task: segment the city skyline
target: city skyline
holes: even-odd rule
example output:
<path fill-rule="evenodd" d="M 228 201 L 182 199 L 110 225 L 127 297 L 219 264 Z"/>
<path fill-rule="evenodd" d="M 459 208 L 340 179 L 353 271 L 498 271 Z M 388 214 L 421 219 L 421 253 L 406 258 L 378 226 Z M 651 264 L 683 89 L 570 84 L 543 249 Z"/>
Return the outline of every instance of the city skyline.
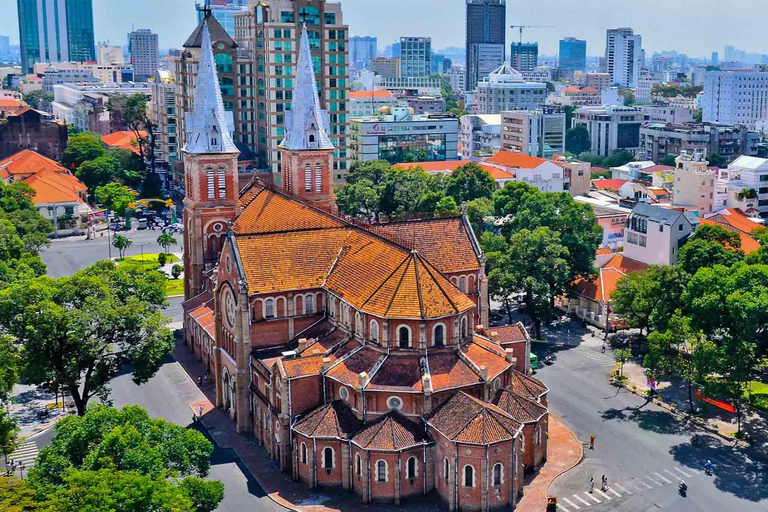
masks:
<path fill-rule="evenodd" d="M 768 20 L 768 11 L 758 8 L 757 0 L 746 0 L 747 4 L 755 4 L 749 16 L 739 15 L 746 10 L 735 12 L 722 11 L 713 0 L 675 0 L 668 2 L 657 0 L 623 6 L 619 13 L 610 0 L 585 0 L 576 4 L 556 0 L 541 0 L 527 10 L 524 16 L 516 17 L 517 1 L 507 1 L 507 24 L 553 25 L 555 28 L 533 29 L 523 32 L 523 41 L 538 41 L 541 55 L 557 55 L 559 39 L 569 36 L 587 40 L 587 56 L 603 55 L 605 44 L 605 31 L 610 28 L 629 26 L 643 36 L 643 45 L 649 56 L 655 52 L 674 49 L 693 57 L 708 58 L 712 50 L 721 53 L 727 44 L 752 53 L 768 53 L 768 49 L 759 47 L 758 40 L 753 37 Z M 435 15 L 433 2 L 426 0 L 391 0 L 389 7 L 373 17 L 366 15 L 368 4 L 365 0 L 343 0 L 342 4 L 350 27 L 351 35 L 370 35 L 378 38 L 380 49 L 404 36 L 432 36 L 433 48 L 464 47 L 465 0 L 450 0 L 448 8 Z M 94 5 L 96 41 L 105 41 L 122 46 L 127 43 L 127 34 L 135 28 L 147 28 L 159 34 L 161 48 L 179 48 L 196 24 L 194 0 L 167 0 L 160 3 L 147 0 L 136 0 L 128 4 L 105 0 L 95 0 Z M 11 44 L 19 44 L 17 2 L 8 0 L 7 16 L 0 18 L 0 34 L 10 36 Z M 410 17 L 419 21 L 418 25 L 403 28 L 401 12 L 408 12 Z M 519 32 L 507 27 L 507 42 L 519 41 Z M 648 13 L 667 11 L 671 16 L 659 17 Z M 550 19 L 552 13 L 557 13 L 557 19 Z M 172 25 L 167 23 L 168 19 L 176 20 Z M 140 15 L 152 11 L 152 16 Z M 711 30 L 715 23 L 719 30 Z"/>

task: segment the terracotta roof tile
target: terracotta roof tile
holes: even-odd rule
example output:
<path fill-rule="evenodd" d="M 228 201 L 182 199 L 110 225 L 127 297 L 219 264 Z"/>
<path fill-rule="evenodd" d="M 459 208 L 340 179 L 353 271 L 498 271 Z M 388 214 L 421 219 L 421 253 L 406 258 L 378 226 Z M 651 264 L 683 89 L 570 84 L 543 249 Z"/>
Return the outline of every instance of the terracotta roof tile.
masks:
<path fill-rule="evenodd" d="M 617 179 L 596 179 L 592 181 L 592 185 L 599 190 L 607 190 L 618 191 L 626 182 L 625 180 Z"/>
<path fill-rule="evenodd" d="M 61 173 L 48 170 L 44 170 L 37 173 L 24 180 L 35 192 L 35 196 L 32 200 L 34 204 L 69 203 L 69 202 L 86 203 L 78 193 L 84 193 L 88 190 L 77 178 Z"/>
<path fill-rule="evenodd" d="M 493 400 L 493 403 L 503 410 L 516 420 L 522 423 L 529 423 L 538 421 L 542 416 L 548 412 L 547 408 L 536 401 L 526 397 L 517 394 L 507 389 L 503 389 L 498 391 Z"/>
<path fill-rule="evenodd" d="M 56 161 L 43 156 L 36 152 L 31 150 L 23 150 L 0 161 L 0 169 L 8 175 L 27 174 L 33 174 L 45 170 L 50 170 L 56 172 L 69 172 Z"/>
<path fill-rule="evenodd" d="M 361 426 L 355 415 L 343 401 L 339 400 L 335 400 L 328 404 L 317 408 L 310 412 L 294 424 L 293 429 L 297 432 L 308 437 L 315 437 L 349 439 Z"/>
<path fill-rule="evenodd" d="M 380 359 L 386 357 L 386 353 L 373 348 L 369 345 L 358 351 L 346 359 L 341 361 L 326 372 L 327 376 L 336 380 L 343 384 L 354 387 L 358 386 L 358 376 L 360 372 L 365 372 L 370 376 L 373 369 Z"/>
<path fill-rule="evenodd" d="M 215 338 L 215 318 L 213 310 L 213 300 L 209 300 L 191 311 L 190 314 L 193 320 L 205 330 L 210 337 Z"/>
<path fill-rule="evenodd" d="M 366 387 L 366 390 L 387 390 L 409 392 L 419 392 L 423 391 L 420 366 L 420 355 L 400 355 L 393 352 L 387 358 Z"/>
<path fill-rule="evenodd" d="M 520 342 L 528 339 L 527 333 L 524 327 L 520 322 L 516 324 L 507 326 L 491 327 L 487 328 L 487 332 L 496 332 L 498 335 L 498 340 L 500 344 Z"/>
<path fill-rule="evenodd" d="M 326 228 L 337 228 L 345 226 L 343 222 L 310 207 L 300 202 L 254 186 L 247 190 L 244 197 L 251 197 L 249 202 L 233 224 L 233 229 L 238 235 L 249 234 L 256 234 Z"/>
<path fill-rule="evenodd" d="M 353 436 L 352 442 L 365 449 L 370 450 L 397 451 L 430 442 L 429 438 L 418 424 L 404 417 L 395 410 L 367 424 Z"/>
<path fill-rule="evenodd" d="M 132 152 L 138 155 L 140 153 L 136 136 L 132 131 L 118 131 L 102 136 L 101 139 L 108 147 L 124 149 Z M 141 137 L 146 138 L 148 133 L 144 131 L 140 131 Z"/>
<path fill-rule="evenodd" d="M 735 229 L 749 234 L 762 225 L 751 220 L 739 209 L 735 208 L 731 208 L 722 211 L 715 215 L 709 217 L 709 220 L 713 221 L 721 225 L 725 225 Z"/>
<path fill-rule="evenodd" d="M 477 341 L 473 340 L 462 347 L 462 351 L 468 359 L 474 363 L 479 367 L 484 365 L 488 370 L 488 379 L 491 380 L 505 371 L 513 365 L 509 362 L 507 362 L 504 355 L 500 355 L 501 347 L 499 346 L 497 351 L 489 347 L 485 347 Z"/>
<path fill-rule="evenodd" d="M 508 151 L 499 151 L 485 162 L 500 165 L 506 167 L 529 169 L 533 169 L 548 161 L 545 159 Z"/>
<path fill-rule="evenodd" d="M 435 392 L 443 390 L 474 385 L 481 382 L 481 378 L 464 363 L 455 352 L 434 352 L 429 354 L 429 366 L 432 388 Z"/>
<path fill-rule="evenodd" d="M 534 400 L 538 400 L 543 395 L 549 391 L 549 388 L 539 380 L 517 371 L 512 371 L 510 384 L 506 387 L 514 393 Z"/>
<path fill-rule="evenodd" d="M 479 400 L 463 392 L 459 391 L 437 409 L 430 417 L 427 423 L 451 441 L 478 444 L 489 444 L 513 439 L 521 432 L 522 424 L 494 405 Z"/>
<path fill-rule="evenodd" d="M 746 254 L 757 250 L 762 246 L 759 242 L 748 234 L 734 227 L 730 224 L 725 225 L 710 219 L 699 218 L 699 224 L 702 225 L 707 224 L 718 225 L 732 232 L 736 232 L 740 236 L 741 245 L 740 249 Z M 751 221 L 745 221 L 754 224 L 758 225 Z"/>
<path fill-rule="evenodd" d="M 614 268 L 624 273 L 635 272 L 640 272 L 646 269 L 648 265 L 644 263 L 624 256 L 622 253 L 617 254 L 602 266 L 602 268 Z"/>
<path fill-rule="evenodd" d="M 318 355 L 296 357 L 289 359 L 284 358 L 280 361 L 285 371 L 286 378 L 289 379 L 306 376 L 313 375 L 319 376 L 322 369 L 324 355 Z"/>
<path fill-rule="evenodd" d="M 386 90 L 377 90 L 373 91 L 349 91 L 349 99 L 370 99 L 371 97 L 378 98 L 390 98 L 394 99 L 394 97 L 390 91 Z"/>

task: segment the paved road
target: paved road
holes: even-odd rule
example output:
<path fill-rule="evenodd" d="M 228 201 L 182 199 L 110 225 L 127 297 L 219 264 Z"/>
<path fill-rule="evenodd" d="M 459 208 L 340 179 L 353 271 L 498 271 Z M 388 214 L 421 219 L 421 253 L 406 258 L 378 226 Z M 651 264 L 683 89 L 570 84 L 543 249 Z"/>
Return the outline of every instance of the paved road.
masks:
<path fill-rule="evenodd" d="M 595 450 L 585 449 L 585 458 L 579 466 L 556 481 L 549 490 L 561 498 L 560 512 L 644 512 L 652 510 L 689 511 L 765 511 L 768 506 L 768 465 L 751 460 L 740 451 L 716 437 L 707 435 L 701 447 L 691 446 L 691 429 L 677 421 L 666 411 L 627 391 L 619 391 L 609 383 L 608 375 L 616 365 L 610 353 L 600 354 L 601 340 L 588 336 L 579 347 L 557 351 L 556 364 L 539 369 L 536 376 L 550 386 L 549 403 L 552 411 L 586 444 L 592 432 L 596 437 Z M 679 496 L 677 483 L 684 478 L 689 486 L 688 497 Z M 714 476 L 705 476 L 702 464 L 710 458 L 714 466 Z M 533 351 L 541 357 L 549 347 L 534 342 Z M 602 474 L 609 478 L 609 491 L 599 492 Z M 596 480 L 596 492 L 588 493 L 590 476 Z"/>
<path fill-rule="evenodd" d="M 87 241 L 83 236 L 54 240 L 41 256 L 43 261 L 48 266 L 48 275 L 55 278 L 70 275 L 91 265 L 96 262 L 110 257 L 110 247 L 107 241 L 107 232 L 99 232 L 97 239 Z M 135 230 L 119 233 L 134 241 L 133 245 L 125 252 L 127 256 L 140 255 L 143 247 L 144 253 L 159 253 L 162 249 L 156 242 L 157 237 L 162 233 L 158 230 Z M 116 249 L 111 247 L 111 256 L 115 258 L 118 254 Z M 180 246 L 172 246 L 173 251 L 180 250 Z M 175 235 L 176 239 L 181 242 L 180 235 Z"/>

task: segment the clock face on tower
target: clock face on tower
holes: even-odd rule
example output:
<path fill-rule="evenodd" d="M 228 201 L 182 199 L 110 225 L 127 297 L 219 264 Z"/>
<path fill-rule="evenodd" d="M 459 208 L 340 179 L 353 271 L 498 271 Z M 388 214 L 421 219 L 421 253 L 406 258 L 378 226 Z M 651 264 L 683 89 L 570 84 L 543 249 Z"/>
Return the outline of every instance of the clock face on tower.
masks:
<path fill-rule="evenodd" d="M 233 295 L 228 289 L 225 295 L 225 312 L 227 323 L 230 328 L 234 328 L 235 318 L 235 311 L 236 307 Z"/>

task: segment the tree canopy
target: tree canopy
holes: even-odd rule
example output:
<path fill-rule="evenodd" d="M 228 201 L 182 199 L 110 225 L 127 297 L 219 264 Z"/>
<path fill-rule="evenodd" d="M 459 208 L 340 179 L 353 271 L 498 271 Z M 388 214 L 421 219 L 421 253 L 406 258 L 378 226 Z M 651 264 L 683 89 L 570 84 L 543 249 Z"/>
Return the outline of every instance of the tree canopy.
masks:
<path fill-rule="evenodd" d="M 566 133 L 565 145 L 566 151 L 567 151 L 573 154 L 579 154 L 590 151 L 591 147 L 591 142 L 588 130 L 585 125 L 580 124 L 575 127 L 568 129 Z"/>
<path fill-rule="evenodd" d="M 97 202 L 120 216 L 124 215 L 130 203 L 134 202 L 138 194 L 128 187 L 118 182 L 111 182 L 96 189 L 95 194 Z"/>
<path fill-rule="evenodd" d="M 106 149 L 104 144 L 98 134 L 91 132 L 85 132 L 69 137 L 68 145 L 63 154 L 62 161 L 62 165 L 68 169 L 78 168 L 85 162 L 89 160 L 94 160 L 106 154 Z"/>

